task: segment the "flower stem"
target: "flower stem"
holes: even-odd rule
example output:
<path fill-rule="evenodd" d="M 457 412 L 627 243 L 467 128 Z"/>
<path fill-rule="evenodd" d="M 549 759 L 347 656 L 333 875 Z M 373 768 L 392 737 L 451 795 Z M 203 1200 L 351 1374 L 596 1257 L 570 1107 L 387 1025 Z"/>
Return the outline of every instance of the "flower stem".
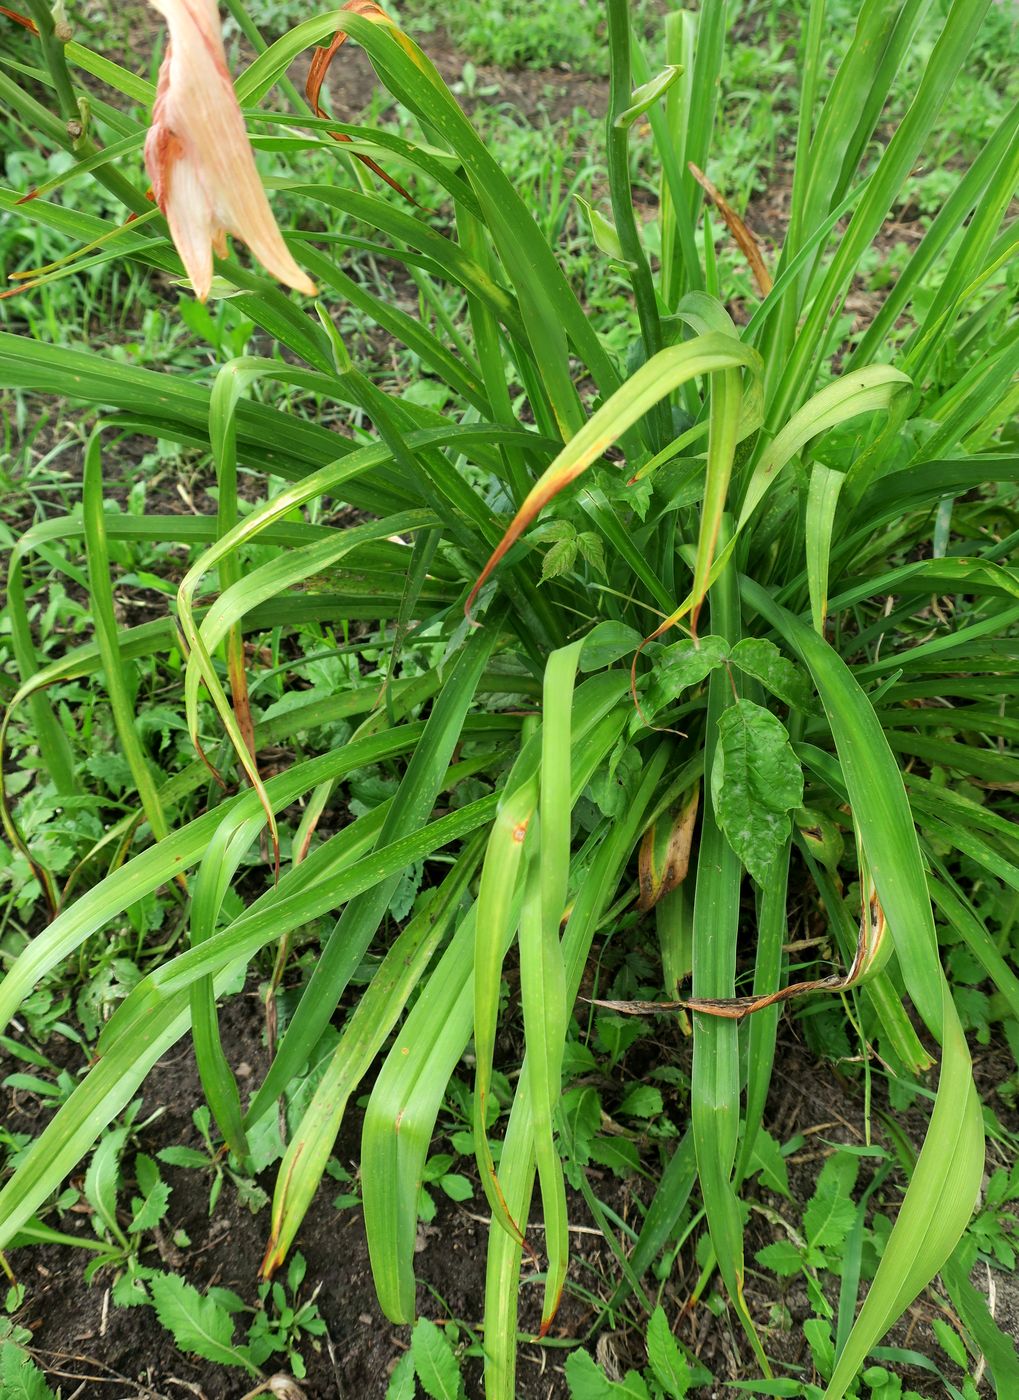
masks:
<path fill-rule="evenodd" d="M 57 144 L 85 160 L 100 149 L 84 128 L 83 116 L 68 68 L 63 42 L 57 35 L 54 20 L 45 0 L 27 0 L 37 30 L 44 63 L 56 94 L 59 117 L 37 103 L 12 80 L 0 73 L 0 93 L 16 110 L 24 112 L 26 104 L 32 107 L 34 120 Z M 94 175 L 111 193 L 135 213 L 145 212 L 151 208 L 143 193 L 110 164 L 95 168 Z"/>
<path fill-rule="evenodd" d="M 649 359 L 663 347 L 662 329 L 650 267 L 640 239 L 633 206 L 628 159 L 628 128 L 616 126 L 616 118 L 630 106 L 632 83 L 628 0 L 608 0 L 608 32 L 610 52 L 610 93 L 606 140 L 607 162 L 613 217 L 623 256 L 627 263 L 645 350 L 645 358 Z M 670 440 L 668 403 L 662 402 L 650 414 L 657 451 Z"/>
<path fill-rule="evenodd" d="M 45 0 L 29 0 L 29 7 L 36 26 L 45 64 L 56 91 L 61 115 L 68 123 L 81 121 L 81 115 L 64 54 L 64 41 L 57 36 L 55 20 Z"/>

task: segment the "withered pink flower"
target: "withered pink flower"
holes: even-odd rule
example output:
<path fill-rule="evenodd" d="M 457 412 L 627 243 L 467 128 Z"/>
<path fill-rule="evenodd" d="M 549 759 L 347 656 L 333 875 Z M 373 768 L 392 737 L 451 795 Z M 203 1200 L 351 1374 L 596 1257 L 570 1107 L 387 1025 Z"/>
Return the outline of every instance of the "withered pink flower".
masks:
<path fill-rule="evenodd" d="M 254 157 L 226 64 L 216 0 L 150 0 L 167 21 L 169 42 L 159 75 L 152 122 L 145 144 L 145 161 L 157 203 L 168 221 L 172 237 L 199 300 L 208 298 L 212 279 L 212 252 L 225 257 L 228 232 L 244 241 L 258 260 L 275 278 L 311 296 L 316 286 L 296 263 L 281 236 L 256 169 Z"/>

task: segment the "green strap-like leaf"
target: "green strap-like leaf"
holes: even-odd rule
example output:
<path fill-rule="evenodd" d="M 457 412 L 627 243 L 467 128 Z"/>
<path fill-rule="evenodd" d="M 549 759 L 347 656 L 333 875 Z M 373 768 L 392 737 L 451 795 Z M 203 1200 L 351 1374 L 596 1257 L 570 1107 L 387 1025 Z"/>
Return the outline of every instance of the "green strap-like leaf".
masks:
<path fill-rule="evenodd" d="M 903 783 L 876 713 L 845 663 L 812 629 L 776 605 L 761 586 L 743 578 L 740 585 L 745 602 L 781 633 L 809 667 L 829 720 L 846 788 L 877 891 L 894 943 L 905 987 L 928 1028 L 942 1047 L 941 1075 L 934 1110 L 921 1154 L 877 1273 L 826 1393 L 827 1400 L 841 1400 L 869 1351 L 949 1257 L 968 1222 L 977 1198 L 984 1160 L 982 1115 L 965 1039 L 938 956 L 938 945 L 919 845 Z"/>

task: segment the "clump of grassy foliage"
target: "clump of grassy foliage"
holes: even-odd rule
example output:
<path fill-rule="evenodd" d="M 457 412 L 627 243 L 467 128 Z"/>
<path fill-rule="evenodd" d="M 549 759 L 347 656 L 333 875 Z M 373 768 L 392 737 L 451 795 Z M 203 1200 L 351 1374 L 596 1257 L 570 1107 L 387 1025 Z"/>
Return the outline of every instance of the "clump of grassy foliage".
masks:
<path fill-rule="evenodd" d="M 305 21 L 270 44 L 233 4 L 257 56 L 236 82 L 257 145 L 288 171 L 267 179 L 300 214 L 288 241 L 323 293 L 311 312 L 232 256 L 219 265 L 221 301 L 180 312 L 209 348 L 188 374 L 153 364 L 175 318 L 161 311 L 143 362 L 94 348 L 88 323 L 71 346 L 39 309 L 63 278 L 121 265 L 178 280 L 182 269 L 139 171 L 152 82 L 86 46 L 56 43 L 46 6 L 32 7 L 46 44 L 0 72 L 0 96 L 44 145 L 71 152 L 19 207 L 20 188 L 0 195 L 18 229 L 84 244 L 77 256 L 26 279 L 26 329 L 0 336 L 5 383 L 101 408 L 84 448 L 81 506 L 26 530 L 10 550 L 11 644 L 19 673 L 2 740 L 20 735 L 20 774 L 5 775 L 4 820 L 23 878 L 48 903 L 50 920 L 17 950 L 0 989 L 0 1021 L 26 1014 L 37 985 L 98 935 L 144 943 L 157 890 L 174 930 L 132 975 L 113 965 L 92 1006 L 99 1055 L 0 1190 L 0 1245 L 29 1242 L 54 1191 L 132 1101 L 152 1064 L 189 1032 L 217 1131 L 240 1165 L 282 1099 L 291 1109 L 264 1264 L 269 1275 L 288 1257 L 353 1093 L 380 1056 L 362 1138 L 362 1200 L 379 1303 L 394 1322 L 415 1318 L 414 1239 L 437 1112 L 468 1047 L 474 1064 L 464 1106 L 490 1215 L 484 1339 L 486 1393 L 513 1396 L 521 1255 L 539 1249 L 545 1264 L 544 1331 L 570 1274 L 564 1165 L 598 1214 L 584 1170 L 596 1134 L 581 1092 L 562 1095 L 586 971 L 607 928 L 644 949 L 647 925 L 628 915 L 639 884 L 661 961 L 616 984 L 603 1049 L 633 1015 L 689 1015 L 693 1047 L 688 1113 L 619 1281 L 632 1294 L 698 1192 L 705 1218 L 704 1268 L 718 1273 L 764 1385 L 772 1383 L 765 1336 L 745 1300 L 744 1185 L 760 1166 L 781 1001 L 801 994 L 826 1007 L 827 1036 L 869 1048 L 912 1085 L 939 1066 L 924 1147 L 887 1165 L 905 1191 L 858 1313 L 859 1265 L 829 1334 L 810 1337 L 824 1396 L 848 1394 L 872 1349 L 937 1273 L 1005 1395 L 1016 1372 L 968 1275 L 985 1140 L 967 1040 L 974 1005 L 945 978 L 940 949 L 991 983 L 1001 1016 L 1019 1016 L 1009 941 L 1019 848 L 1007 817 L 1015 777 L 999 702 L 1015 671 L 1019 580 L 1011 567 L 1018 342 L 1011 200 L 1019 167 L 1019 107 L 1004 108 L 981 151 L 957 177 L 880 308 L 861 326 L 844 310 L 982 32 L 983 0 L 953 0 L 894 130 L 885 125 L 897 75 L 910 62 L 922 6 L 864 4 L 833 76 L 825 72 L 826 5 L 811 3 L 797 54 L 796 141 L 788 229 L 771 269 L 716 250 L 717 218 L 690 166 L 725 182 L 713 159 L 717 83 L 725 61 L 725 8 L 668 14 L 656 70 L 622 0 L 608 0 L 604 26 L 611 92 L 591 244 L 633 309 L 608 326 L 589 317 L 556 256 L 560 226 L 536 216 L 415 41 L 367 15 L 340 11 Z M 405 121 L 399 130 L 316 119 L 284 78 L 293 59 L 340 28 L 365 50 Z M 143 436 L 165 453 L 200 448 L 215 466 L 215 509 L 189 516 L 104 501 L 104 464 L 113 443 Z M 217 1004 L 268 951 L 272 1067 L 246 1104 L 220 1042 Z M 95 634 L 43 657 L 23 603 L 35 569 L 71 538 L 82 552 L 56 564 L 88 597 L 72 624 Z M 356 363 L 338 326 L 351 308 L 402 348 L 405 391 L 388 392 Z M 149 622 L 121 626 L 112 570 L 130 548 L 167 602 Z M 843 1234 L 806 1231 L 796 1251 L 757 1262 L 816 1281 L 866 1209 L 864 1197 Z M 68 734 L 68 704 L 81 704 L 117 737 L 117 762 L 81 771 Z M 817 963 L 791 971 L 785 949 L 790 904 L 807 890 L 826 928 Z M 515 1066 L 499 1058 L 500 988 L 509 956 L 518 963 L 525 1055 Z M 660 213 L 650 231 L 634 214 L 632 141 L 640 134 Z M 321 939 L 298 998 L 278 995 L 280 968 L 310 931 Z M 31 835 L 57 808 L 91 836 L 81 856 Z M 409 186 L 412 205 L 366 176 L 352 155 L 369 155 Z M 856 1173 L 843 1163 L 817 1184 L 819 1202 L 849 1197 Z M 85 178 L 101 186 L 106 207 L 76 209 L 70 193 Z M 160 695 L 156 721 L 138 712 L 139 681 Z M 293 762 L 272 772 L 266 754 L 293 740 Z M 352 820 L 315 837 L 341 799 Z M 81 116 L 82 74 L 104 84 Z M 672 1356 L 655 1315 L 652 1360 Z M 544 1231 L 527 1232 L 536 1185 Z"/>

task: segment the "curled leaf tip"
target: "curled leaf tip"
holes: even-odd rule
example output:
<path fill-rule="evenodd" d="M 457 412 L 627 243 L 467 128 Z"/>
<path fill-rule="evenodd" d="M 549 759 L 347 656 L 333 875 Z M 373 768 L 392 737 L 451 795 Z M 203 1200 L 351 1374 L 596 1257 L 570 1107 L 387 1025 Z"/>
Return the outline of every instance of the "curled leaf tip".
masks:
<path fill-rule="evenodd" d="M 320 96 L 323 83 L 334 58 L 349 36 L 346 29 L 339 29 L 328 46 L 314 49 L 305 88 L 306 97 L 316 117 L 327 120 L 328 115 L 321 106 Z M 341 9 L 378 23 L 384 23 L 396 29 L 395 21 L 373 0 L 347 0 Z M 419 207 L 412 195 L 369 156 L 355 152 L 356 158 L 412 205 Z M 348 134 L 332 130 L 329 134 L 337 143 L 349 143 L 352 139 Z"/>

